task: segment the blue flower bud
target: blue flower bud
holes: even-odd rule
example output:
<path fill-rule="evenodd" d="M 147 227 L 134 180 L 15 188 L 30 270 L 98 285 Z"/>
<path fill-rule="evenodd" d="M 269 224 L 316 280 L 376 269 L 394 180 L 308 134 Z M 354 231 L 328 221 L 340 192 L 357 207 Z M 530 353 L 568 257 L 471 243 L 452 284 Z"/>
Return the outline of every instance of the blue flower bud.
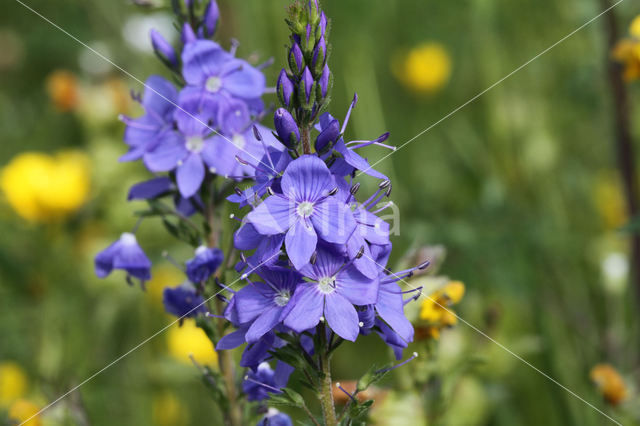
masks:
<path fill-rule="evenodd" d="M 320 153 L 324 151 L 328 147 L 339 139 L 340 135 L 340 127 L 339 123 L 337 119 L 333 119 L 328 126 L 324 127 L 323 129 L 316 139 L 315 146 L 316 152 Z"/>
<path fill-rule="evenodd" d="M 291 102 L 295 88 L 292 82 L 284 69 L 282 69 L 278 78 L 276 88 L 279 100 L 284 105 L 288 107 L 291 105 Z"/>
<path fill-rule="evenodd" d="M 321 92 L 322 98 L 326 97 L 329 89 L 331 73 L 327 63 L 325 65 L 322 74 L 320 77 L 319 81 L 319 85 Z"/>
<path fill-rule="evenodd" d="M 291 148 L 297 144 L 300 140 L 300 132 L 297 123 L 291 114 L 285 108 L 278 108 L 274 115 L 274 124 L 278 135 L 281 140 L 287 147 Z"/>
<path fill-rule="evenodd" d="M 154 29 L 152 29 L 150 33 L 151 40 L 153 48 L 155 52 L 162 60 L 167 62 L 170 66 L 175 67 L 178 63 L 178 59 L 175 51 L 173 47 L 159 32 Z"/>
<path fill-rule="evenodd" d="M 211 0 L 207 6 L 205 11 L 203 24 L 205 35 L 208 37 L 212 37 L 216 30 L 220 14 L 218 6 L 216 0 Z"/>
<path fill-rule="evenodd" d="M 320 16 L 320 20 L 318 26 L 317 31 L 319 31 L 319 34 L 315 34 L 317 38 L 324 38 L 326 35 L 326 31 L 328 23 L 328 22 L 327 18 L 323 10 Z"/>
<path fill-rule="evenodd" d="M 310 103 L 311 93 L 312 95 L 312 90 L 314 82 L 313 76 L 308 67 L 305 67 L 302 76 L 301 82 L 303 86 L 304 90 L 305 99 L 307 104 Z"/>
<path fill-rule="evenodd" d="M 320 38 L 316 45 L 314 49 L 312 63 L 312 67 L 317 75 L 325 64 L 326 64 L 326 60 L 327 46 L 324 38 Z"/>
<path fill-rule="evenodd" d="M 185 45 L 198 39 L 193 29 L 189 23 L 185 23 L 182 30 L 181 35 L 181 39 L 183 44 L 185 44 Z"/>
<path fill-rule="evenodd" d="M 289 52 L 289 65 L 291 70 L 295 75 L 299 75 L 302 72 L 304 63 L 303 54 L 301 49 L 298 43 L 294 43 Z"/>

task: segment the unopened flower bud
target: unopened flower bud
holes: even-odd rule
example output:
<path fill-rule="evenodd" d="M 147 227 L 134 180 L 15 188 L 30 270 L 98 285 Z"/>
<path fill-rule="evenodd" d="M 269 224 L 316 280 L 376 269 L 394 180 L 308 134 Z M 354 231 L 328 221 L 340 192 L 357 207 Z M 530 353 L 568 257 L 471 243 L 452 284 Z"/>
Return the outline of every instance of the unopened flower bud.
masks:
<path fill-rule="evenodd" d="M 293 43 L 293 45 L 289 51 L 289 65 L 291 70 L 294 74 L 298 75 L 302 72 L 304 64 L 304 60 L 302 51 L 298 43 Z"/>
<path fill-rule="evenodd" d="M 330 146 L 337 141 L 340 135 L 340 128 L 338 120 L 333 119 L 327 127 L 323 129 L 316 139 L 315 146 L 316 152 L 323 152 Z"/>
<path fill-rule="evenodd" d="M 182 30 L 181 35 L 181 39 L 183 44 L 185 44 L 185 45 L 189 43 L 197 40 L 197 37 L 193 29 L 189 23 L 185 23 Z"/>
<path fill-rule="evenodd" d="M 292 99 L 295 88 L 292 82 L 284 69 L 282 69 L 278 78 L 276 87 L 279 100 L 284 106 L 289 107 L 291 104 Z"/>
<path fill-rule="evenodd" d="M 319 86 L 321 93 L 323 99 L 327 96 L 330 86 L 331 78 L 331 73 L 328 64 L 325 64 L 322 74 L 320 77 L 319 82 Z"/>
<path fill-rule="evenodd" d="M 297 123 L 291 114 L 285 108 L 279 108 L 274 115 L 274 124 L 278 135 L 280 139 L 287 147 L 291 148 L 297 144 L 300 140 L 300 132 Z"/>
<path fill-rule="evenodd" d="M 301 81 L 304 97 L 306 104 L 310 104 L 311 97 L 314 81 L 312 74 L 307 66 L 303 72 Z"/>
<path fill-rule="evenodd" d="M 317 75 L 326 63 L 326 59 L 327 47 L 326 42 L 324 38 L 320 38 L 316 45 L 314 49 L 313 55 L 312 66 Z"/>
<path fill-rule="evenodd" d="M 173 67 L 177 66 L 178 59 L 175 51 L 173 47 L 159 32 L 154 29 L 152 29 L 150 33 L 151 40 L 153 48 L 155 52 L 161 59 L 166 62 Z"/>
<path fill-rule="evenodd" d="M 211 0 L 209 4 L 207 5 L 204 16 L 203 26 L 206 37 L 212 37 L 216 30 L 219 18 L 219 9 L 216 0 Z"/>

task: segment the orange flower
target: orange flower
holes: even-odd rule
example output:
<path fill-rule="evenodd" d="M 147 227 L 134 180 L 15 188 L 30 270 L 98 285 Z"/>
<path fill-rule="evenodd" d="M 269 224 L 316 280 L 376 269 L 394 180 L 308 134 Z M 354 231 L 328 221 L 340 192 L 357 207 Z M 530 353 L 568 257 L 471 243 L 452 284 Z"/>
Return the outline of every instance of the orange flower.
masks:
<path fill-rule="evenodd" d="M 598 364 L 591 369 L 590 376 L 591 379 L 596 385 L 606 401 L 613 405 L 618 405 L 627 398 L 628 394 L 627 388 L 620 374 L 609 364 Z"/>
<path fill-rule="evenodd" d="M 78 85 L 77 80 L 74 74 L 68 71 L 58 70 L 49 75 L 46 84 L 47 91 L 55 107 L 61 111 L 68 111 L 73 110 L 78 103 L 79 96 L 78 93 Z"/>

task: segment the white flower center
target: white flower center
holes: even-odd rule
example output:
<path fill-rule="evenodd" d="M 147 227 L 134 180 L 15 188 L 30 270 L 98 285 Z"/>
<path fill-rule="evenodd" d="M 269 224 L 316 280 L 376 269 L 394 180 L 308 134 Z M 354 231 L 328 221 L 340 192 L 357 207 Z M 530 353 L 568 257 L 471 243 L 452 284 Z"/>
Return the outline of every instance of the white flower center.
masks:
<path fill-rule="evenodd" d="M 202 137 L 198 136 L 192 136 L 194 137 L 190 137 L 186 138 L 186 147 L 189 151 L 194 153 L 198 153 L 202 150 L 204 145 L 204 141 Z"/>
<path fill-rule="evenodd" d="M 318 287 L 321 292 L 325 294 L 330 294 L 334 292 L 335 290 L 335 277 L 322 277 L 318 282 Z"/>
<path fill-rule="evenodd" d="M 195 254 L 198 255 L 204 254 L 208 249 L 208 247 L 203 245 L 201 245 L 195 250 Z"/>
<path fill-rule="evenodd" d="M 240 149 L 244 148 L 246 144 L 246 140 L 242 134 L 234 134 L 232 138 L 231 142 L 237 147 Z"/>
<path fill-rule="evenodd" d="M 314 208 L 313 203 L 306 201 L 299 203 L 297 207 L 297 214 L 301 217 L 306 218 L 312 215 Z"/>
<path fill-rule="evenodd" d="M 123 244 L 128 245 L 133 245 L 137 244 L 136 236 L 132 233 L 130 233 L 126 232 L 121 235 L 120 240 Z"/>
<path fill-rule="evenodd" d="M 222 86 L 222 82 L 221 78 L 216 76 L 213 76 L 208 78 L 205 84 L 206 90 L 212 93 L 216 93 L 220 90 Z"/>
<path fill-rule="evenodd" d="M 279 306 L 282 307 L 287 305 L 290 299 L 290 295 L 289 291 L 284 291 L 280 293 L 274 298 L 274 302 Z"/>

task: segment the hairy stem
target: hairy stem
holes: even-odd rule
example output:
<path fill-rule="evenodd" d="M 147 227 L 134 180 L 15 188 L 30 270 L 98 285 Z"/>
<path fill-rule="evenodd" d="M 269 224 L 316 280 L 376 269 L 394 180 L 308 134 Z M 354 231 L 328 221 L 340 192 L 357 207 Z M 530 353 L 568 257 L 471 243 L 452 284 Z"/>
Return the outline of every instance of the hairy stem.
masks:
<path fill-rule="evenodd" d="M 330 357 L 329 348 L 326 339 L 326 331 L 323 324 L 319 327 L 320 339 L 321 343 L 320 362 L 323 375 L 321 386 L 320 398 L 325 426 L 336 426 L 338 423 L 336 417 L 332 388 L 332 381 L 330 369 Z"/>
<path fill-rule="evenodd" d="M 640 203 L 638 199 L 638 189 L 636 175 L 635 155 L 631 133 L 631 108 L 627 91 L 622 75 L 622 66 L 607 57 L 608 78 L 614 104 L 616 139 L 616 152 L 618 164 L 622 177 L 628 212 L 631 219 L 636 218 L 640 212 Z M 630 261 L 637 299 L 640 305 L 640 235 L 635 231 L 632 237 L 631 257 Z M 607 53 L 611 51 L 619 39 L 616 16 L 612 9 L 603 17 L 607 38 Z M 601 0 L 602 7 L 606 9 L 611 7 L 611 0 Z"/>
<path fill-rule="evenodd" d="M 232 352 L 228 350 L 218 351 L 218 360 L 220 371 L 224 378 L 227 397 L 229 405 L 229 409 L 227 413 L 225 413 L 226 423 L 231 426 L 242 426 L 243 422 L 242 417 L 242 412 L 238 403 L 238 394 L 235 377 L 235 363 Z M 218 332 L 219 336 L 222 336 L 224 329 L 224 323 L 218 320 Z M 216 302 L 220 313 L 223 309 L 222 302 L 218 299 Z"/>
<path fill-rule="evenodd" d="M 303 125 L 301 129 L 301 133 L 303 152 L 305 154 L 311 154 L 311 150 L 310 139 L 311 129 L 310 125 Z"/>
<path fill-rule="evenodd" d="M 218 361 L 220 372 L 224 378 L 224 383 L 229 407 L 228 412 L 224 413 L 225 419 L 225 424 L 229 426 L 243 426 L 242 411 L 238 403 L 238 392 L 236 384 L 235 363 L 232 352 L 228 350 L 220 350 L 218 353 Z M 211 199 L 207 206 L 205 213 L 205 217 L 209 227 L 209 235 L 207 235 L 207 243 L 210 248 L 217 247 L 219 242 L 220 222 L 215 206 L 218 197 L 216 191 L 215 187 L 212 183 L 212 188 Z M 216 311 L 218 315 L 222 315 L 224 308 L 224 304 L 221 299 L 215 298 Z M 224 335 L 224 322 L 217 320 L 217 333 L 219 339 Z M 216 279 L 224 275 L 228 261 L 220 267 L 216 273 Z"/>

